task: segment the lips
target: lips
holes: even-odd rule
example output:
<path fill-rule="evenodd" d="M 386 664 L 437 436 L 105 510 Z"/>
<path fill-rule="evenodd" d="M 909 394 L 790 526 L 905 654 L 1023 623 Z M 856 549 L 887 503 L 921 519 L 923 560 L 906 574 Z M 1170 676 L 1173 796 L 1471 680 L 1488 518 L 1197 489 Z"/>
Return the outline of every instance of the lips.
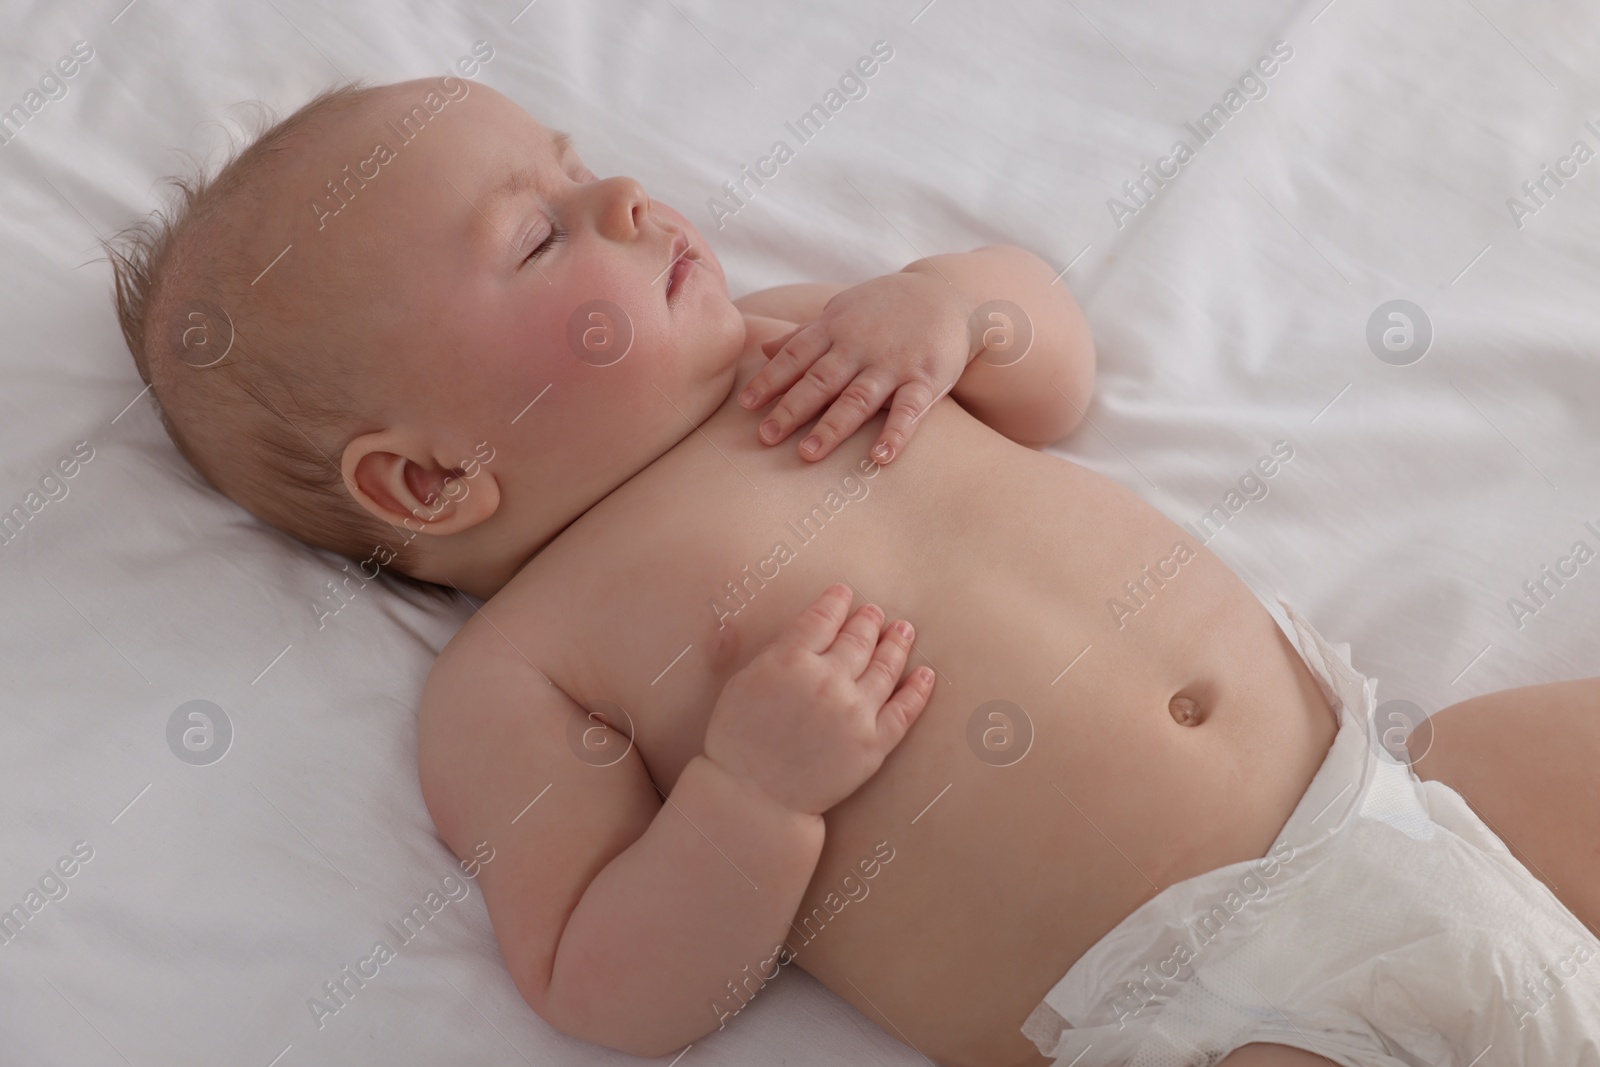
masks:
<path fill-rule="evenodd" d="M 669 301 L 673 298 L 686 282 L 690 274 L 697 269 L 694 259 L 690 256 L 686 255 L 677 262 L 670 273 L 667 294 Z"/>
<path fill-rule="evenodd" d="M 696 258 L 692 252 L 687 236 L 679 232 L 671 248 L 672 257 L 667 279 L 666 296 L 669 301 L 673 298 L 696 267 Z"/>

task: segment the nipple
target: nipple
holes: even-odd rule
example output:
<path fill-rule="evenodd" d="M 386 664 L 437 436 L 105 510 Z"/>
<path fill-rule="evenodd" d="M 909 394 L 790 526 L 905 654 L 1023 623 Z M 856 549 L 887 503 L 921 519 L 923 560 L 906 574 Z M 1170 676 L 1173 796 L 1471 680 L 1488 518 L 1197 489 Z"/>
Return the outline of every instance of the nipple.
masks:
<path fill-rule="evenodd" d="M 1196 726 L 1200 724 L 1202 717 L 1202 710 L 1199 704 L 1191 697 L 1181 694 L 1173 697 L 1169 704 L 1169 712 L 1177 723 L 1184 726 Z"/>
<path fill-rule="evenodd" d="M 737 661 L 742 644 L 737 624 L 724 617 L 718 627 L 711 632 L 709 655 L 709 664 L 712 673 L 716 675 L 731 674 Z"/>

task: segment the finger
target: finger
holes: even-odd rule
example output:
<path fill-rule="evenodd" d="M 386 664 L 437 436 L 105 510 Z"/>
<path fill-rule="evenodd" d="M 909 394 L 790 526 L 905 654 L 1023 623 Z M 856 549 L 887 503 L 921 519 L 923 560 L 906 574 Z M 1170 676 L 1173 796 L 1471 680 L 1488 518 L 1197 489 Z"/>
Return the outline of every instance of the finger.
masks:
<path fill-rule="evenodd" d="M 931 669 L 925 666 L 916 669 L 878 712 L 877 734 L 880 751 L 887 753 L 900 743 L 912 725 L 922 714 L 933 692 L 935 675 Z"/>
<path fill-rule="evenodd" d="M 848 674 L 850 679 L 858 679 L 869 664 L 879 643 L 880 629 L 884 620 L 884 613 L 875 604 L 864 605 L 851 616 L 840 630 L 827 654 L 827 658 L 836 661 Z"/>
<path fill-rule="evenodd" d="M 877 639 L 870 659 L 858 674 L 858 683 L 864 695 L 876 704 L 881 705 L 895 690 L 915 638 L 915 630 L 910 622 L 901 618 L 884 629 Z"/>
<path fill-rule="evenodd" d="M 839 396 L 860 371 L 857 360 L 836 349 L 831 350 L 810 366 L 799 380 L 789 389 L 763 422 L 759 430 L 762 441 L 770 445 L 779 443 L 797 428 L 814 418 L 828 402 Z"/>
<path fill-rule="evenodd" d="M 896 393 L 888 416 L 870 455 L 880 464 L 888 463 L 901 453 L 934 399 L 932 387 L 926 381 L 916 380 L 900 386 Z"/>
<path fill-rule="evenodd" d="M 868 372 L 862 372 L 846 387 L 799 447 L 801 456 L 808 460 L 820 460 L 830 453 L 838 443 L 846 439 L 882 408 L 885 400 L 893 390 L 893 383 Z M 808 450 L 807 446 L 813 444 L 817 446 Z"/>
<path fill-rule="evenodd" d="M 780 640 L 786 639 L 820 656 L 829 649 L 848 613 L 853 597 L 853 590 L 843 582 L 831 585 L 814 601 L 791 621 Z"/>
<path fill-rule="evenodd" d="M 761 350 L 769 359 L 786 343 L 808 324 L 801 324 L 793 327 L 790 331 L 762 342 L 760 346 Z"/>
<path fill-rule="evenodd" d="M 831 340 L 827 331 L 816 322 L 797 328 L 784 336 L 782 346 L 772 349 L 768 363 L 747 384 L 740 397 L 740 403 L 748 409 L 756 409 L 787 389 L 831 346 Z M 743 398 L 753 391 L 756 396 L 748 402 Z M 770 344 L 780 340 L 775 338 Z"/>

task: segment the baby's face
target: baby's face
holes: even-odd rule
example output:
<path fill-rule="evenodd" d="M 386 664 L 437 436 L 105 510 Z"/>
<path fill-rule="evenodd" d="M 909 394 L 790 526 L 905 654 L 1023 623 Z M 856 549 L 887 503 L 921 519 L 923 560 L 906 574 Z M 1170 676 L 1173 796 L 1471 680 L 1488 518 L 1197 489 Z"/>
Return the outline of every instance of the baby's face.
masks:
<path fill-rule="evenodd" d="M 330 127 L 331 152 L 319 152 L 305 187 L 323 193 L 295 238 L 334 254 L 329 268 L 371 308 L 369 364 L 356 375 L 372 391 L 355 402 L 382 423 L 426 436 L 441 467 L 455 467 L 483 441 L 493 448 L 503 503 L 512 503 L 518 479 L 547 493 L 549 478 L 608 489 L 661 454 L 717 408 L 730 391 L 744 337 L 744 319 L 731 303 L 721 266 L 695 227 L 628 177 L 598 178 L 585 166 L 575 147 L 500 93 L 465 81 L 432 79 L 390 86 Z M 437 111 L 405 142 L 400 121 L 429 96 Z M 348 189 L 342 208 L 323 181 Z"/>

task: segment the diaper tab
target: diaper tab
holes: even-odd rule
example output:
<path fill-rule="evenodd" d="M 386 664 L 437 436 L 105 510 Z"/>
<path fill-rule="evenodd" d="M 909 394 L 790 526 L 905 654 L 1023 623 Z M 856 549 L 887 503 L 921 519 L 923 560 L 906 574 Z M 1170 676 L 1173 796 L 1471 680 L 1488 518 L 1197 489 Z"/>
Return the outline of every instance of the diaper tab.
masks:
<path fill-rule="evenodd" d="M 1375 695 L 1376 680 L 1366 678 L 1354 669 L 1350 655 L 1350 646 L 1347 642 L 1331 643 L 1325 640 L 1302 614 L 1280 593 L 1275 593 L 1276 599 L 1293 626 L 1302 658 L 1317 680 L 1329 702 L 1340 712 L 1349 711 L 1359 719 L 1370 722 L 1370 709 L 1367 698 Z"/>
<path fill-rule="evenodd" d="M 1376 679 L 1365 678 L 1352 667 L 1348 643 L 1333 644 L 1325 640 L 1281 593 L 1276 598 L 1297 632 L 1303 659 L 1324 690 L 1325 695 L 1340 717 L 1340 725 L 1328 754 L 1273 845 L 1275 849 L 1286 844 L 1299 851 L 1329 837 L 1358 813 L 1360 802 L 1370 787 L 1375 764 L 1369 758 L 1376 705 Z"/>

